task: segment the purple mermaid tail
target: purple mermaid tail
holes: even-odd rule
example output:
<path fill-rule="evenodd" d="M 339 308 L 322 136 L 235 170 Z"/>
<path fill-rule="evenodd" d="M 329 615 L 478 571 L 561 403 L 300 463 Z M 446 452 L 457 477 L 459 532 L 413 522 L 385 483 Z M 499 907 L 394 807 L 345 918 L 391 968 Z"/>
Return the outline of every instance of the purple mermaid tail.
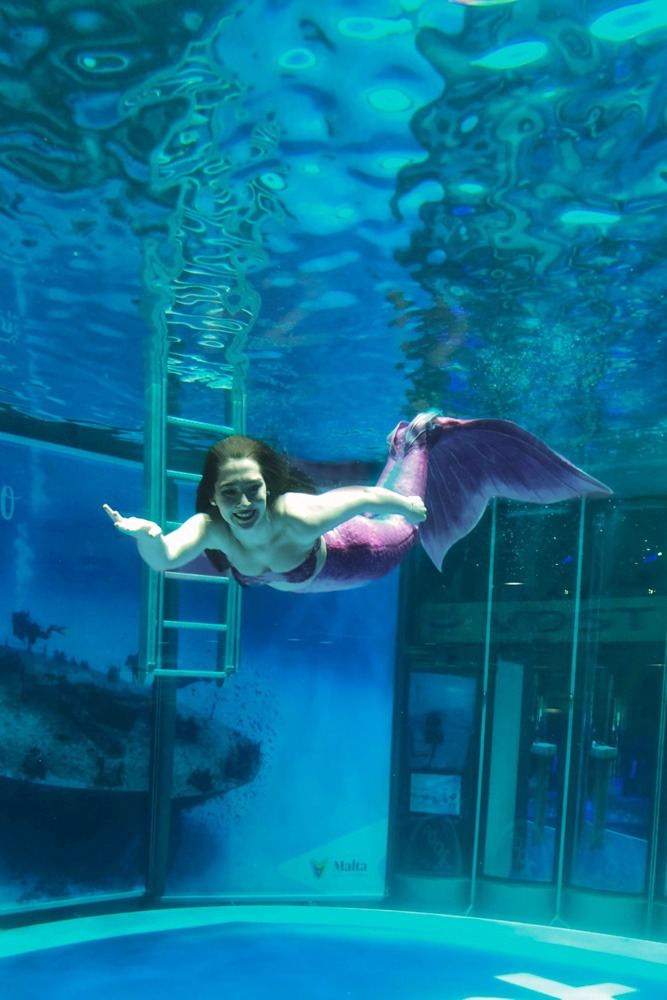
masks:
<path fill-rule="evenodd" d="M 546 504 L 577 497 L 608 497 L 612 491 L 546 446 L 541 440 L 510 421 L 492 419 L 458 420 L 431 412 L 419 414 L 410 424 L 401 421 L 389 437 L 390 455 L 377 484 L 406 496 L 419 495 L 424 499 L 429 516 L 419 528 L 409 525 L 399 514 L 381 518 L 356 517 L 323 536 L 327 546 L 327 558 L 321 571 L 304 589 L 310 592 L 351 588 L 377 579 L 394 569 L 418 539 L 439 571 L 449 548 L 477 525 L 490 499 L 497 497 Z"/>
<path fill-rule="evenodd" d="M 612 495 L 610 489 L 556 453 L 535 436 L 512 422 L 494 419 L 457 420 L 426 412 L 417 416 L 409 425 L 399 424 L 390 438 L 393 448 L 408 453 L 416 448 L 421 449 L 427 468 L 424 499 L 429 515 L 420 530 L 421 545 L 439 570 L 449 548 L 477 525 L 491 497 L 500 497 L 527 502 L 547 504 L 577 497 L 601 498 Z M 379 484 L 392 488 L 391 479 L 397 475 L 398 492 L 404 492 L 399 470 L 401 463 L 396 457 L 385 482 L 382 476 Z"/>

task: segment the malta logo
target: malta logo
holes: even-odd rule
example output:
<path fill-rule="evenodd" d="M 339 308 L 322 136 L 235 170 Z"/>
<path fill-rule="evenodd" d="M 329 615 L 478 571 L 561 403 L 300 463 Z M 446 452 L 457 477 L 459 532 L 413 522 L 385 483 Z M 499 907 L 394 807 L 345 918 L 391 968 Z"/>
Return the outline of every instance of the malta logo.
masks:
<path fill-rule="evenodd" d="M 318 861 L 314 859 L 311 859 L 310 862 L 312 870 L 316 878 L 319 879 L 324 875 L 328 867 L 329 863 L 328 858 L 321 861 Z"/>
<path fill-rule="evenodd" d="M 335 860 L 333 863 L 333 871 L 338 874 L 353 874 L 366 873 L 368 869 L 367 863 L 356 859 L 348 860 Z M 311 857 L 310 863 L 313 873 L 318 880 L 322 878 L 329 868 L 330 862 L 328 858 L 319 861 Z"/>

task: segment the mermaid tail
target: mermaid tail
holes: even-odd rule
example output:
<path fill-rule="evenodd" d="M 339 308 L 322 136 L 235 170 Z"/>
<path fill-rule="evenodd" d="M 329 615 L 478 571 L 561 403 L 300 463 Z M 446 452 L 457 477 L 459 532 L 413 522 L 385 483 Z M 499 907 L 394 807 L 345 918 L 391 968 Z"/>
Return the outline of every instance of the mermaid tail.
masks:
<path fill-rule="evenodd" d="M 428 518 L 420 527 L 421 544 L 437 568 L 441 569 L 444 557 L 453 544 L 472 530 L 483 514 L 489 500 L 496 496 L 523 501 L 546 504 L 576 497 L 607 497 L 612 491 L 552 450 L 536 437 L 512 422 L 493 419 L 457 420 L 430 412 L 419 414 L 410 424 L 400 423 L 389 438 L 390 457 L 378 484 L 406 495 L 417 494 L 422 496 L 428 511 Z"/>
<path fill-rule="evenodd" d="M 384 517 L 356 516 L 324 535 L 328 555 L 320 573 L 302 588 L 309 592 L 349 589 L 380 578 L 395 569 L 418 540 L 439 571 L 449 548 L 477 525 L 490 499 L 496 496 L 545 504 L 576 497 L 607 497 L 612 491 L 546 446 L 542 441 L 513 423 L 496 419 L 458 420 L 430 412 L 417 415 L 411 423 L 401 422 L 388 438 L 389 456 L 377 484 L 406 496 L 419 495 L 424 499 L 429 516 L 417 529 L 399 515 Z"/>

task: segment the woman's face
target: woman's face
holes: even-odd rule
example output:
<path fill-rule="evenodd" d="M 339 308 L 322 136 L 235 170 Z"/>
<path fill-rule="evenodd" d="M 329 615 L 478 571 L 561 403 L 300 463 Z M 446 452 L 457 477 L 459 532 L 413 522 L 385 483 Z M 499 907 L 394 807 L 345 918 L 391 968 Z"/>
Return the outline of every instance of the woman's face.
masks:
<path fill-rule="evenodd" d="M 267 506 L 267 493 L 266 484 L 256 461 L 250 458 L 230 459 L 219 468 L 213 499 L 224 521 L 238 531 L 249 531 L 262 521 L 266 514 Z"/>

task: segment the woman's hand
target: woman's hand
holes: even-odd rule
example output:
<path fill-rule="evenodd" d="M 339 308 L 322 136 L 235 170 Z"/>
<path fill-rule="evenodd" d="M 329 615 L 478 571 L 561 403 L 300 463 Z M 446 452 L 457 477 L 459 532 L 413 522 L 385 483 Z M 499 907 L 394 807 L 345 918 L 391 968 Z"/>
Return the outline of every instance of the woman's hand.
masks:
<path fill-rule="evenodd" d="M 219 540 L 211 530 L 211 521 L 208 515 L 198 513 L 191 517 L 176 529 L 164 535 L 160 526 L 154 522 L 138 517 L 125 517 L 104 503 L 103 508 L 118 530 L 135 539 L 140 557 L 155 571 L 164 571 L 177 568 L 192 560 L 207 547 L 218 546 Z"/>
<path fill-rule="evenodd" d="M 162 533 L 161 528 L 154 522 L 138 517 L 124 517 L 118 511 L 114 510 L 108 505 L 104 504 L 103 509 L 111 519 L 118 530 L 125 534 L 132 536 L 148 535 L 150 537 L 156 537 Z"/>
<path fill-rule="evenodd" d="M 423 522 L 427 516 L 427 510 L 421 497 L 417 496 L 405 497 L 406 509 L 400 512 L 410 525 L 417 525 Z"/>

